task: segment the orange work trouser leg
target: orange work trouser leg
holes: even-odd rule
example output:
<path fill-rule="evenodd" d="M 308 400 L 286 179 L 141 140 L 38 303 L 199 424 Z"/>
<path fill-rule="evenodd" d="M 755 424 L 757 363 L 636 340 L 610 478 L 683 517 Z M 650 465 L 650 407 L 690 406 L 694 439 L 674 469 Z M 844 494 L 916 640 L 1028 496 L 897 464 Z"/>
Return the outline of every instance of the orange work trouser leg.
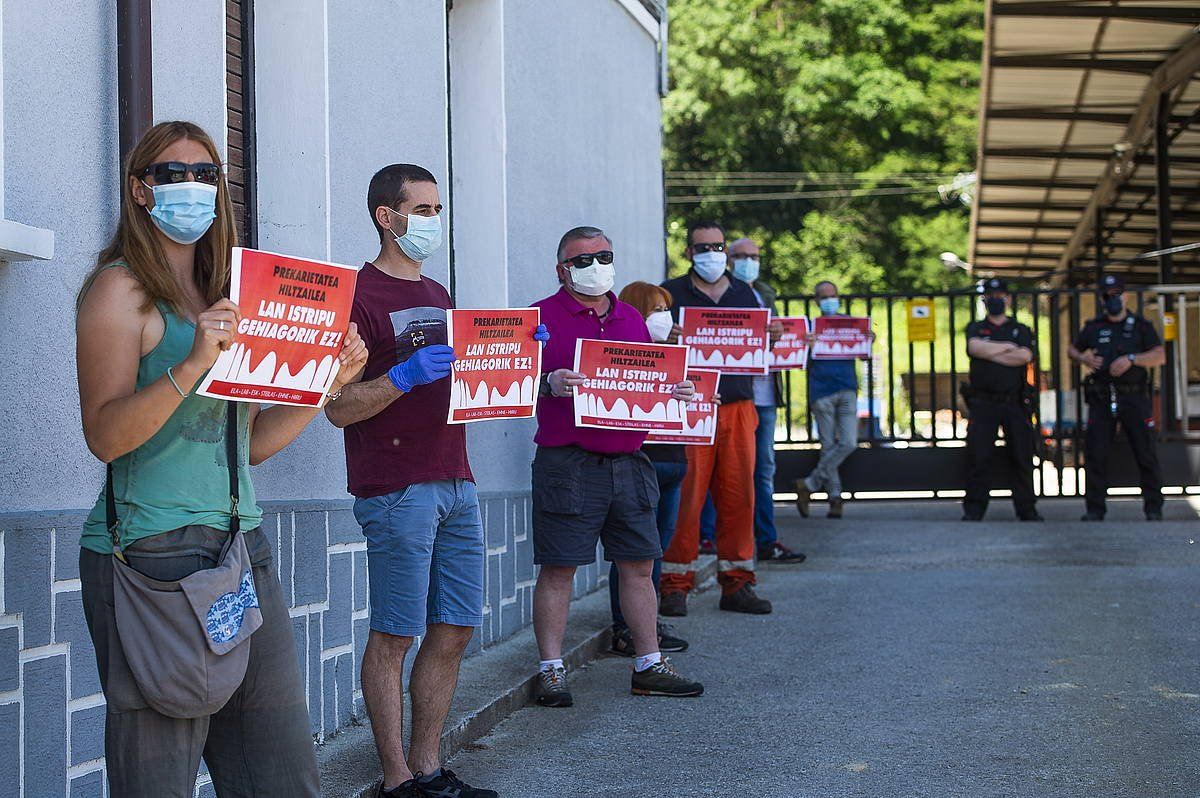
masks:
<path fill-rule="evenodd" d="M 685 446 L 688 468 L 681 487 L 680 508 L 675 532 L 664 554 L 660 583 L 660 592 L 680 591 L 687 592 L 694 588 L 695 566 L 699 553 L 700 518 L 717 457 L 716 452 L 718 444 L 711 446 Z M 720 417 L 718 410 L 718 426 Z"/>
<path fill-rule="evenodd" d="M 716 462 L 711 479 L 711 490 L 717 515 L 716 543 L 718 559 L 718 579 L 724 596 L 735 592 L 745 583 L 755 584 L 754 479 L 758 415 L 752 401 L 744 400 L 721 406 L 718 419 Z"/>

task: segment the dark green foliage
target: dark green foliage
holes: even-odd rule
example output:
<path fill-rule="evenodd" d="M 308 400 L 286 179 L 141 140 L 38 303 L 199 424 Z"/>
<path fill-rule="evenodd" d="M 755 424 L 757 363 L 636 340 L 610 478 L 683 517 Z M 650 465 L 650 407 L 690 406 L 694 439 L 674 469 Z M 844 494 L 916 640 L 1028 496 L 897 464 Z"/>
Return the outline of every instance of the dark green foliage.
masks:
<path fill-rule="evenodd" d="M 664 103 L 666 171 L 806 173 L 789 184 L 749 186 L 734 179 L 689 186 L 670 179 L 669 196 L 852 189 L 904 188 L 893 177 L 898 174 L 952 175 L 974 169 L 983 11 L 982 0 L 671 0 L 670 52 L 672 88 Z M 937 180 L 924 180 L 918 193 L 883 196 L 670 204 L 670 253 L 674 272 L 685 268 L 681 253 L 685 220 L 696 213 L 725 221 L 732 236 L 749 235 L 764 245 L 764 268 L 784 292 L 808 291 L 817 280 L 833 276 L 845 289 L 936 289 L 963 284 L 967 276 L 945 272 L 937 256 L 946 249 L 965 257 L 969 209 L 960 203 L 945 204 L 936 193 Z M 828 173 L 860 175 L 854 182 Z"/>

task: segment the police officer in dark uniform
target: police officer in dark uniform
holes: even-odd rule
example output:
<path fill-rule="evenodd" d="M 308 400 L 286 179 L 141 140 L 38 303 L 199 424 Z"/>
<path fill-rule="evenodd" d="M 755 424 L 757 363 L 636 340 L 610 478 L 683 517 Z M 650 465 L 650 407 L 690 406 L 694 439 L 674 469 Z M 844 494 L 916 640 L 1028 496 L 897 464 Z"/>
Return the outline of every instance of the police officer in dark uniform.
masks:
<path fill-rule="evenodd" d="M 1021 521 L 1040 521 L 1033 484 L 1034 430 L 1031 421 L 1032 390 L 1026 378 L 1027 369 L 1034 356 L 1033 335 L 1029 327 L 1006 315 L 1009 297 L 1005 281 L 991 277 L 983 286 L 987 317 L 966 326 L 967 352 L 970 359 L 970 382 L 962 388 L 969 410 L 967 437 L 968 470 L 966 494 L 963 503 L 963 521 L 981 521 L 988 505 L 990 488 L 990 467 L 998 429 L 1004 429 L 1005 449 L 1013 477 L 1012 496 L 1017 516 Z"/>
<path fill-rule="evenodd" d="M 1165 352 L 1157 332 L 1149 321 L 1125 309 L 1124 279 L 1117 275 L 1107 275 L 1099 283 L 1103 311 L 1086 324 L 1068 350 L 1069 357 L 1092 370 L 1082 385 L 1089 410 L 1085 440 L 1086 510 L 1082 521 L 1101 521 L 1105 515 L 1105 501 L 1108 485 L 1108 457 L 1118 420 L 1129 441 L 1140 472 L 1144 514 L 1148 520 L 1161 520 L 1163 501 L 1161 492 L 1162 476 L 1156 450 L 1149 369 L 1165 363 Z"/>

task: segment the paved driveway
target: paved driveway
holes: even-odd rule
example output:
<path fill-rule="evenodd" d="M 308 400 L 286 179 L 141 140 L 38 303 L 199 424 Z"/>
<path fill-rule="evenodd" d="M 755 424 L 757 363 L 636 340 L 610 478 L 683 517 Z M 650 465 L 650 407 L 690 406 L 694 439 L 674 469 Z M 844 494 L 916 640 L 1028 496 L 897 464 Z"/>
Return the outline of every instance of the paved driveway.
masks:
<path fill-rule="evenodd" d="M 784 541 L 811 555 L 803 566 L 769 568 L 761 574 L 760 593 L 775 602 L 774 615 L 749 618 L 716 611 L 716 590 L 694 597 L 690 615 L 676 626 L 693 648 L 675 659 L 680 669 L 705 681 L 706 696 L 691 701 L 629 697 L 629 660 L 608 657 L 571 676 L 577 705 L 567 710 L 530 708 L 517 713 L 452 763 L 462 775 L 509 798 L 547 796 L 755 796 L 969 796 L 1154 796 L 1200 796 L 1200 553 L 1198 512 L 1185 500 L 1173 500 L 1163 524 L 1143 523 L 1137 503 L 1115 502 L 1105 524 L 1079 524 L 1080 502 L 1042 503 L 1046 524 L 1017 524 L 1002 503 L 983 524 L 961 524 L 957 506 L 946 503 L 849 504 L 845 520 L 802 519 L 781 505 Z"/>

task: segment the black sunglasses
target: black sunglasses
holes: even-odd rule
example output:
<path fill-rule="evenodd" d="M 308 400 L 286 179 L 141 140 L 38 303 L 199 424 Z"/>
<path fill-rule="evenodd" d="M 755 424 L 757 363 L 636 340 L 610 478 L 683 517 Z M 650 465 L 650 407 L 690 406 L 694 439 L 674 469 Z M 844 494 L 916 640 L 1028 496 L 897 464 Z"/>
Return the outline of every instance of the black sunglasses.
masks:
<path fill-rule="evenodd" d="M 568 263 L 572 264 L 574 268 L 585 268 L 591 266 L 595 260 L 602 264 L 607 265 L 613 263 L 613 252 L 610 250 L 605 250 L 594 253 L 584 253 L 563 260 L 560 265 L 564 265 Z"/>
<path fill-rule="evenodd" d="M 723 243 L 705 243 L 693 244 L 692 247 L 693 252 L 697 253 L 712 252 L 721 252 L 725 250 L 725 244 Z"/>
<path fill-rule="evenodd" d="M 210 162 L 205 162 L 189 164 L 183 162 L 170 161 L 151 164 L 143 170 L 142 176 L 153 176 L 156 184 L 169 184 L 186 182 L 189 173 L 193 175 L 196 182 L 214 185 L 218 183 L 221 172 L 220 166 Z"/>

